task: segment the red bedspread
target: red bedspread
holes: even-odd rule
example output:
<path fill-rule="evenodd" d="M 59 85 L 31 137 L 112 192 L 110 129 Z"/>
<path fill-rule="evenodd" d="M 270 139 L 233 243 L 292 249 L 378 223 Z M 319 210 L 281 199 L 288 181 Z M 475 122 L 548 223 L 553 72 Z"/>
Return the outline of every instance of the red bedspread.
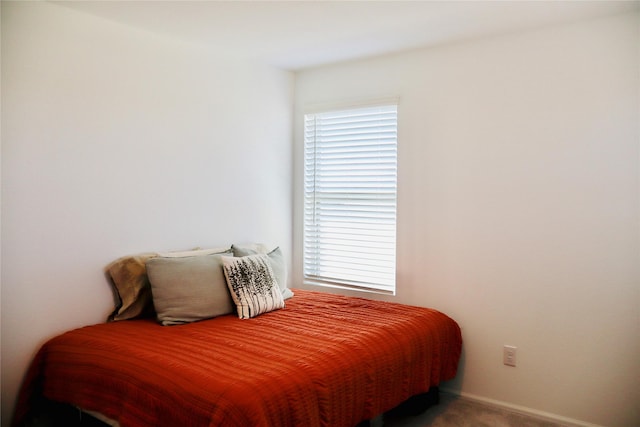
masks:
<path fill-rule="evenodd" d="M 461 349 L 460 329 L 452 319 L 436 310 L 308 291 L 296 290 L 295 297 L 287 301 L 287 307 L 246 321 L 231 315 L 180 326 L 161 326 L 152 320 L 133 320 L 84 327 L 53 338 L 41 348 L 30 368 L 14 420 L 19 422 L 33 396 L 43 394 L 46 398 L 100 413 L 126 427 L 149 426 L 223 426 L 227 427 L 300 426 L 352 427 L 363 420 L 373 418 L 410 397 L 455 376 Z"/>

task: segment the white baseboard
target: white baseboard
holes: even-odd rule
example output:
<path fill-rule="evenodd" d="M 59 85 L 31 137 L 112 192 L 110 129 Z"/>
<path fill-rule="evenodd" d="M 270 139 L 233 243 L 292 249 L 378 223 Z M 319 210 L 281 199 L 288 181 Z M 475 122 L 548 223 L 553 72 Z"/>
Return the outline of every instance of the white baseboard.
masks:
<path fill-rule="evenodd" d="M 605 427 L 600 425 L 590 423 L 562 416 L 555 414 L 534 409 L 518 405 L 511 404 L 507 402 L 492 399 L 468 393 L 451 390 L 440 387 L 441 392 L 458 396 L 463 399 L 480 403 L 498 408 L 504 410 L 529 416 L 543 420 L 561 424 L 568 427 Z"/>

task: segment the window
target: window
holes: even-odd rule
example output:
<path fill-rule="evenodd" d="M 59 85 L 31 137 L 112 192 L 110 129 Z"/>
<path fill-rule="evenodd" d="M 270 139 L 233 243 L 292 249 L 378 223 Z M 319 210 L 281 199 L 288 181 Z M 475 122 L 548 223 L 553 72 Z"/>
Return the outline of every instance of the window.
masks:
<path fill-rule="evenodd" d="M 305 282 L 319 285 L 381 291 L 395 294 L 396 248 L 397 152 L 397 104 L 304 115 L 304 249 L 303 266 Z"/>

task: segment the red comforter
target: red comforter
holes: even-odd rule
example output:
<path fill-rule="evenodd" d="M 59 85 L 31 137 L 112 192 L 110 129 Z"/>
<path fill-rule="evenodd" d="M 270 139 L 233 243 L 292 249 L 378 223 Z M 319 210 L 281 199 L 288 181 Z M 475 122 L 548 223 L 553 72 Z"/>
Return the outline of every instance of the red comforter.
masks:
<path fill-rule="evenodd" d="M 84 327 L 53 338 L 41 348 L 31 366 L 20 398 L 15 421 L 19 422 L 34 396 L 42 395 L 51 400 L 73 404 L 85 410 L 96 411 L 126 427 L 223 426 L 227 427 L 300 426 L 352 427 L 363 420 L 373 418 L 410 397 L 455 376 L 461 349 L 461 336 L 459 326 L 446 315 L 431 309 L 300 290 L 296 290 L 295 297 L 287 301 L 287 307 L 246 321 L 230 315 L 180 326 L 161 326 L 153 320 L 133 320 Z"/>

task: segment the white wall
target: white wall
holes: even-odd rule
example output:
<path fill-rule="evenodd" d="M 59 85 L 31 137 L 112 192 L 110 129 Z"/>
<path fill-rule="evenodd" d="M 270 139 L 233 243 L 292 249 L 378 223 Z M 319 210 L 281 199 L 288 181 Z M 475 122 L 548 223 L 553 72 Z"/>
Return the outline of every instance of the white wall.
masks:
<path fill-rule="evenodd" d="M 42 342 L 63 330 L 105 320 L 113 307 L 113 295 L 102 268 L 121 255 L 150 250 L 174 250 L 255 240 L 281 245 L 288 255 L 291 251 L 291 118 L 294 75 L 273 68 L 216 57 L 205 51 L 47 3 L 9 3 L 2 3 L 2 425 L 8 424 L 13 408 L 15 396 L 28 362 Z"/>
<path fill-rule="evenodd" d="M 452 45 L 304 71 L 296 76 L 295 182 L 294 281 L 301 280 L 301 195 L 302 113 L 311 105 L 399 96 L 399 160 L 398 277 L 396 301 L 438 308 L 454 317 L 463 328 L 464 356 L 458 378 L 445 385 L 449 390 L 563 420 L 607 426 L 640 426 L 640 275 L 639 142 L 640 95 L 639 14 L 632 14 Z M 518 366 L 513 368 L 502 365 L 502 345 L 518 346 Z"/>

